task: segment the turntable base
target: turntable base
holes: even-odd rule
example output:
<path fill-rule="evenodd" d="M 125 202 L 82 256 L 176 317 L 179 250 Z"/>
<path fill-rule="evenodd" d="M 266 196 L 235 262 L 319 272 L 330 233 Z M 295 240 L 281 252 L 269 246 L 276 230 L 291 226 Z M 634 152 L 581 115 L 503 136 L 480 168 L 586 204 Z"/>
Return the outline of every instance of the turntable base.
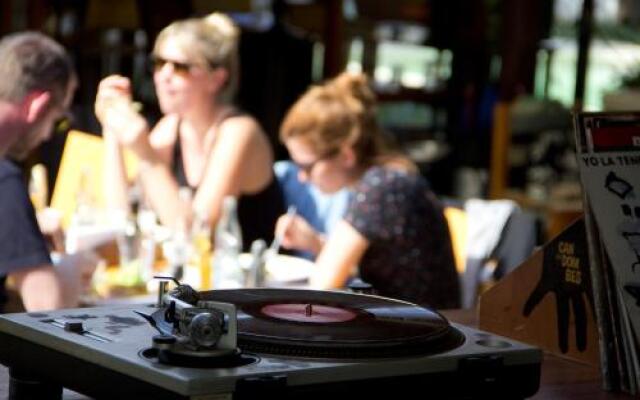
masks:
<path fill-rule="evenodd" d="M 436 331 L 450 331 L 460 340 L 434 351 L 424 351 L 418 346 L 415 353 L 380 357 L 367 357 L 357 351 L 354 358 L 297 356 L 245 350 L 242 337 L 261 336 L 259 327 L 247 332 L 242 322 L 252 312 L 240 304 L 238 308 L 238 334 L 242 360 L 241 364 L 199 367 L 166 365 L 149 356 L 151 338 L 158 333 L 136 312 L 147 313 L 155 311 L 156 307 L 127 307 L 60 310 L 48 313 L 0 315 L 0 362 L 10 368 L 12 399 L 43 398 L 59 398 L 62 387 L 96 398 L 208 399 L 298 398 L 326 400 L 330 396 L 342 398 L 351 395 L 360 398 L 393 398 L 410 393 L 428 394 L 428 398 L 525 398 L 533 395 L 539 387 L 541 351 L 525 344 L 457 324 L 450 324 L 436 312 Z M 346 300 L 347 307 L 336 305 L 340 309 L 379 301 L 368 296 L 354 295 Z M 385 299 L 377 305 L 408 307 L 410 315 L 420 315 L 425 309 Z M 273 335 L 282 346 L 286 343 L 281 333 L 294 328 L 290 326 L 275 331 Z M 337 342 L 344 342 L 351 334 L 361 334 L 348 329 L 345 334 L 336 334 Z M 310 343 L 323 342 L 323 337 L 311 335 Z M 258 325 L 273 315 L 257 317 Z M 82 329 L 73 329 L 73 322 L 82 322 Z M 368 307 L 355 307 L 356 314 Z M 280 314 L 276 314 L 277 325 L 281 325 Z M 414 319 L 411 323 L 423 323 L 423 319 Z M 325 304 L 333 302 L 322 295 Z M 267 292 L 260 295 L 275 295 L 279 293 Z M 354 348 L 362 341 L 355 341 Z M 321 332 L 311 328 L 312 333 Z"/>

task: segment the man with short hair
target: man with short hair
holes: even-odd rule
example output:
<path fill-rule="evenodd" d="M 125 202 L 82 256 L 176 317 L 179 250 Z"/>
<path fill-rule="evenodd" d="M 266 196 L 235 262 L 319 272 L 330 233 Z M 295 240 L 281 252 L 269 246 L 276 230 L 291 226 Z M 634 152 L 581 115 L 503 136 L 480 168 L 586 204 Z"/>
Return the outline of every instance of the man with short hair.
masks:
<path fill-rule="evenodd" d="M 0 156 L 5 158 L 0 159 L 0 312 L 6 299 L 5 280 L 10 275 L 27 311 L 31 311 L 58 308 L 71 305 L 66 300 L 68 292 L 77 291 L 69 280 L 62 277 L 57 269 L 52 267 L 48 249 L 29 198 L 27 187 L 20 169 L 16 162 L 24 159 L 29 152 L 50 136 L 56 121 L 65 115 L 72 99 L 77 83 L 72 61 L 63 47 L 45 35 L 34 32 L 22 32 L 9 35 L 0 40 Z"/>

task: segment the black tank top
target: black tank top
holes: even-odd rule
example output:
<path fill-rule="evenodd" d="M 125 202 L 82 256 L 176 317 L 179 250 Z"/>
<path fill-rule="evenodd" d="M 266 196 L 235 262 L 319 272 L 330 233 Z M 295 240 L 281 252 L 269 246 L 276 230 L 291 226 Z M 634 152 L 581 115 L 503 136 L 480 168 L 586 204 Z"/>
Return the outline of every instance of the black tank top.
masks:
<path fill-rule="evenodd" d="M 239 223 L 242 231 L 243 247 L 243 251 L 249 251 L 252 242 L 257 239 L 264 239 L 268 244 L 273 240 L 276 220 L 279 216 L 283 214 L 284 210 L 284 203 L 282 191 L 276 179 L 274 174 L 271 180 L 267 186 L 258 192 L 253 194 L 241 194 L 238 200 L 238 213 Z M 179 132 L 179 127 L 180 123 L 178 123 L 178 130 L 174 147 L 172 161 L 172 172 L 179 185 L 189 187 L 195 191 L 198 187 L 192 187 L 188 182 L 183 162 Z M 227 118 L 242 115 L 238 112 L 232 112 L 227 115 L 218 122 L 218 126 Z"/>

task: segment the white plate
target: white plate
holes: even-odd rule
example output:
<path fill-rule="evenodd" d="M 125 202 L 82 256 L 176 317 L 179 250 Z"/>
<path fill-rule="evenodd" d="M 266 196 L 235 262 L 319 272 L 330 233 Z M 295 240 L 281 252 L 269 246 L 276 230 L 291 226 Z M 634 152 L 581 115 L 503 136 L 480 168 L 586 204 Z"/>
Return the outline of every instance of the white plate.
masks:
<path fill-rule="evenodd" d="M 306 259 L 292 256 L 278 254 L 267 258 L 265 265 L 265 269 L 268 275 L 268 280 L 272 282 L 295 282 L 307 280 L 311 273 L 314 263 Z"/>

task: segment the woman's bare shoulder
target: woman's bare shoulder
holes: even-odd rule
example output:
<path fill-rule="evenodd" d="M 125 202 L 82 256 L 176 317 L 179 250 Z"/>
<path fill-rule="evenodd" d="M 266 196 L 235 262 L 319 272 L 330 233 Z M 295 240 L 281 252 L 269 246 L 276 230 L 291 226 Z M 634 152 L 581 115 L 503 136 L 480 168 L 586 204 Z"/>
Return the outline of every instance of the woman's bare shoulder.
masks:
<path fill-rule="evenodd" d="M 233 136 L 240 141 L 243 136 L 247 138 L 264 135 L 264 133 L 258 122 L 251 116 L 247 114 L 242 114 L 227 118 L 219 125 L 219 131 L 221 135 Z"/>

